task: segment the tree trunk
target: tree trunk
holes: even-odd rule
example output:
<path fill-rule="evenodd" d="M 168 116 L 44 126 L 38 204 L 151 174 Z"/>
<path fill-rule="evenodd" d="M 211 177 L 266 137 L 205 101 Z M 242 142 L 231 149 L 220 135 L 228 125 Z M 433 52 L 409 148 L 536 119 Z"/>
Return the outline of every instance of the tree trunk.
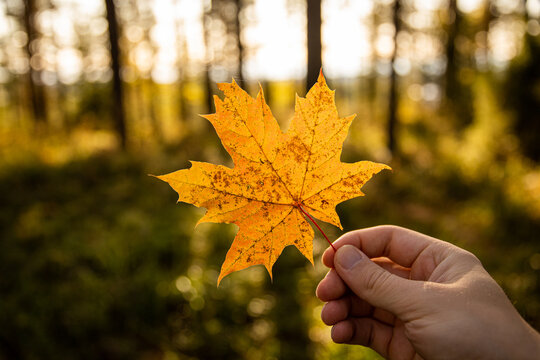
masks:
<path fill-rule="evenodd" d="M 320 71 L 322 67 L 322 51 L 321 28 L 322 23 L 321 16 L 321 0 L 307 0 L 307 51 L 308 53 L 306 87 L 306 91 L 312 87 L 316 82 Z"/>
<path fill-rule="evenodd" d="M 446 48 L 447 66 L 444 78 L 444 86 L 445 94 L 444 101 L 446 111 L 458 129 L 462 129 L 472 122 L 474 113 L 473 109 L 471 89 L 459 79 L 459 73 L 463 60 L 457 50 L 455 44 L 456 40 L 463 28 L 462 24 L 463 19 L 458 9 L 456 0 L 450 0 L 448 11 L 449 13 L 448 38 Z"/>
<path fill-rule="evenodd" d="M 109 30 L 109 36 L 111 51 L 113 78 L 113 109 L 114 123 L 120 142 L 122 149 L 126 149 L 127 138 L 126 133 L 125 115 L 123 103 L 123 88 L 120 73 L 120 60 L 119 37 L 119 33 L 116 12 L 113 0 L 105 0 L 107 14 L 107 18 Z"/>
<path fill-rule="evenodd" d="M 540 61 L 540 46 L 533 35 L 525 33 L 524 41 L 525 51 L 528 54 L 526 62 L 514 62 L 511 66 L 508 74 L 506 78 L 503 95 L 508 108 L 516 114 L 514 125 L 515 132 L 519 138 L 520 147 L 525 155 L 540 164 L 540 143 L 539 139 L 540 129 L 540 99 L 535 92 L 530 90 L 538 86 L 540 82 L 540 68 L 538 64 Z M 525 10 L 525 20 L 528 21 L 530 17 L 529 13 Z M 527 7 L 527 1 L 523 0 L 523 5 L 526 10 Z"/>
<path fill-rule="evenodd" d="M 209 114 L 213 113 L 215 110 L 215 106 L 213 100 L 213 95 L 212 80 L 210 74 L 212 69 L 212 65 L 210 61 L 211 55 L 210 48 L 211 46 L 209 32 L 209 26 L 208 21 L 210 16 L 212 16 L 212 12 L 214 4 L 211 1 L 211 8 L 207 12 L 203 14 L 203 19 L 204 42 L 206 54 L 205 74 L 204 78 L 205 94 L 205 99 L 206 113 Z"/>
<path fill-rule="evenodd" d="M 450 0 L 449 7 L 449 18 L 450 24 L 448 30 L 448 36 L 446 52 L 447 62 L 447 66 L 445 76 L 445 92 L 449 100 L 453 100 L 458 87 L 457 80 L 457 76 L 455 46 L 455 40 L 457 36 L 461 19 L 457 9 L 457 0 Z"/>
<path fill-rule="evenodd" d="M 392 65 L 390 81 L 389 97 L 388 124 L 387 134 L 388 148 L 394 157 L 396 153 L 396 126 L 398 122 L 398 118 L 397 111 L 398 113 L 397 74 L 394 67 L 397 55 L 397 36 L 400 29 L 400 22 L 399 18 L 400 6 L 400 0 L 394 0 L 393 21 L 395 27 L 394 44 L 394 51 L 392 57 Z"/>
<path fill-rule="evenodd" d="M 242 87 L 246 86 L 243 83 L 243 65 L 244 49 L 241 37 L 241 27 L 240 14 L 242 9 L 243 3 L 242 5 L 242 0 L 235 0 L 236 9 L 235 24 L 235 33 L 237 42 L 238 56 L 238 60 L 237 75 L 236 80 Z"/>
<path fill-rule="evenodd" d="M 24 16 L 24 23 L 28 38 L 26 49 L 27 54 L 30 64 L 28 76 L 28 87 L 32 104 L 32 110 L 34 121 L 37 123 L 46 123 L 46 105 L 43 86 L 39 84 L 40 71 L 35 70 L 31 61 L 34 54 L 32 46 L 32 42 L 37 39 L 37 32 L 35 28 L 35 17 L 37 10 L 35 0 L 24 0 L 25 9 Z"/>

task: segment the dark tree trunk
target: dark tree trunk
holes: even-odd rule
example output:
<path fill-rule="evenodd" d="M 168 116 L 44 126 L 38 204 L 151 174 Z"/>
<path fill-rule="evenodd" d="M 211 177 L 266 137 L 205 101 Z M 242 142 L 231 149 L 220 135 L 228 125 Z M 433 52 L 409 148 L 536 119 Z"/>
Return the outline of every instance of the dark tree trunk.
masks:
<path fill-rule="evenodd" d="M 238 56 L 238 60 L 237 75 L 236 80 L 242 87 L 244 86 L 243 81 L 243 67 L 244 49 L 241 37 L 241 30 L 242 30 L 241 26 L 240 15 L 242 9 L 243 3 L 242 5 L 243 0 L 235 0 L 236 9 L 235 24 L 235 33 L 237 42 Z"/>
<path fill-rule="evenodd" d="M 504 97 L 507 108 L 516 113 L 514 127 L 520 141 L 520 147 L 525 155 L 536 162 L 540 163 L 540 111 L 540 99 L 535 92 L 530 90 L 536 88 L 540 82 L 540 68 L 538 64 L 540 61 L 540 45 L 533 35 L 525 33 L 524 45 L 526 48 L 525 52 L 529 54 L 526 62 L 514 62 L 509 71 L 504 88 Z M 529 14 L 525 11 L 525 19 L 529 20 Z M 524 0 L 524 7 L 526 8 L 526 1 Z"/>
<path fill-rule="evenodd" d="M 450 0 L 448 12 L 449 12 L 448 37 L 446 48 L 447 66 L 444 81 L 445 98 L 444 98 L 446 110 L 458 128 L 463 128 L 472 122 L 474 113 L 473 109 L 471 88 L 458 79 L 462 60 L 456 48 L 456 39 L 462 30 L 462 25 L 463 19 L 458 9 L 456 0 Z"/>
<path fill-rule="evenodd" d="M 307 0 L 307 46 L 308 56 L 307 67 L 306 90 L 310 89 L 316 82 L 320 71 L 322 67 L 322 51 L 321 28 L 322 21 L 321 20 L 321 0 Z"/>
<path fill-rule="evenodd" d="M 393 22 L 395 27 L 394 46 L 394 51 L 392 57 L 392 67 L 390 80 L 389 99 L 388 122 L 387 134 L 388 148 L 394 157 L 396 153 L 396 127 L 398 123 L 398 97 L 397 90 L 398 83 L 397 74 L 394 69 L 397 53 L 397 36 L 400 29 L 400 22 L 399 18 L 400 6 L 400 0 L 395 0 L 393 12 Z"/>
<path fill-rule="evenodd" d="M 205 96 L 205 103 L 207 111 L 207 115 L 215 112 L 215 106 L 213 98 L 213 91 L 212 80 L 210 76 L 210 65 L 206 66 L 204 81 L 205 81 L 205 89 L 206 87 Z"/>
<path fill-rule="evenodd" d="M 39 83 L 40 72 L 34 69 L 34 67 L 30 66 L 28 80 L 28 85 L 31 101 L 33 117 L 36 123 L 46 123 L 46 105 L 44 92 L 44 88 Z M 34 50 L 32 46 L 32 42 L 37 39 L 37 32 L 35 26 L 36 4 L 35 0 L 24 0 L 25 9 L 24 16 L 24 24 L 28 37 L 28 41 L 26 47 L 27 55 L 31 66 L 32 64 L 32 57 L 34 54 Z"/>
<path fill-rule="evenodd" d="M 178 90 L 177 94 L 179 111 L 177 110 L 178 117 L 181 122 L 185 122 L 188 118 L 189 114 L 187 110 L 188 110 L 188 103 L 186 98 L 184 95 L 185 82 L 189 79 L 187 72 L 183 68 L 184 66 L 185 68 L 189 61 L 186 40 L 178 30 L 182 27 L 182 23 L 178 18 L 175 23 L 175 35 L 178 44 L 181 44 L 181 50 L 182 56 L 179 62 L 178 67 L 183 71 L 180 71 L 180 76 L 178 80 Z M 206 33 L 205 14 L 203 14 L 201 20 L 203 24 L 204 32 L 204 43 L 206 47 Z"/>
<path fill-rule="evenodd" d="M 210 40 L 208 24 L 209 17 L 211 17 L 214 4 L 212 0 L 211 4 L 211 8 L 203 15 L 202 24 L 203 22 L 204 39 L 206 52 L 206 60 L 204 81 L 205 89 L 205 97 L 206 113 L 209 114 L 213 113 L 215 110 L 213 99 L 213 95 L 212 80 L 210 75 L 212 63 L 211 65 L 210 60 L 210 49 L 209 51 L 211 45 Z"/>
<path fill-rule="evenodd" d="M 113 108 L 114 124 L 119 137 L 122 149 L 126 148 L 127 139 L 124 108 L 123 103 L 123 88 L 120 73 L 120 60 L 119 37 L 119 32 L 116 12 L 113 0 L 105 0 L 109 30 L 109 36 L 111 51 L 113 78 Z"/>
<path fill-rule="evenodd" d="M 449 99 L 453 99 L 458 86 L 457 81 L 456 53 L 455 42 L 459 29 L 461 18 L 457 9 L 457 0 L 450 0 L 449 9 L 449 20 L 450 22 L 448 30 L 448 36 L 446 52 L 447 60 L 447 66 L 445 76 L 445 91 L 446 95 Z"/>

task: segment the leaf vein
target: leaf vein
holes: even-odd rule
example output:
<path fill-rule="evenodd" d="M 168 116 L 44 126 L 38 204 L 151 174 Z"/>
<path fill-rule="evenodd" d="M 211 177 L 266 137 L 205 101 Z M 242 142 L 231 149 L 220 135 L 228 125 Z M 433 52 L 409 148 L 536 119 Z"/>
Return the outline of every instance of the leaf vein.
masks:
<path fill-rule="evenodd" d="M 252 244 L 248 247 L 237 251 L 239 252 L 238 256 L 235 259 L 225 270 L 226 271 L 227 271 L 232 267 L 239 261 L 241 257 L 246 251 L 251 250 L 254 246 L 258 244 L 258 242 L 270 233 L 272 233 L 276 227 L 280 225 L 290 214 L 293 210 L 295 208 L 291 208 L 287 214 L 274 226 L 266 233 L 261 236 L 260 238 L 256 239 L 254 239 Z"/>

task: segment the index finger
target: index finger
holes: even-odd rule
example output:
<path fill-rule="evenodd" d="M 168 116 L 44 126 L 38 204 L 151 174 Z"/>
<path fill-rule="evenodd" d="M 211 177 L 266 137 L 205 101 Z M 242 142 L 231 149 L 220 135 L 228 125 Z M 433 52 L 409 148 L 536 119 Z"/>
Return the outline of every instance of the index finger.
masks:
<path fill-rule="evenodd" d="M 346 233 L 332 244 L 337 249 L 344 245 L 352 245 L 358 248 L 370 258 L 379 257 L 386 257 L 403 267 L 410 268 L 420 254 L 430 247 L 436 246 L 442 249 L 448 247 L 447 243 L 432 237 L 404 228 L 396 226 L 386 225 L 357 230 Z M 324 252 L 322 257 L 323 263 L 330 268 L 334 268 L 334 249 L 330 248 Z"/>

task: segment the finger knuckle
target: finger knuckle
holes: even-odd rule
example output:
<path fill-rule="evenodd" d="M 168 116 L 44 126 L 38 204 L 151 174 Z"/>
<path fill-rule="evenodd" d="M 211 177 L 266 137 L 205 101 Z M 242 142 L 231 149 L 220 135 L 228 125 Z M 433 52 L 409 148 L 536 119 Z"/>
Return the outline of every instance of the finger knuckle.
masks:
<path fill-rule="evenodd" d="M 367 291 L 375 291 L 379 289 L 384 287 L 385 283 L 388 281 L 389 277 L 390 274 L 386 272 L 382 271 L 376 271 L 367 275 L 365 285 L 366 283 L 365 287 Z"/>
<path fill-rule="evenodd" d="M 461 260 L 473 265 L 481 265 L 481 261 L 480 260 L 477 256 L 470 252 L 464 249 L 458 248 L 455 251 L 459 256 Z"/>
<path fill-rule="evenodd" d="M 377 225 L 379 226 L 375 226 L 375 228 L 381 231 L 388 232 L 394 232 L 400 230 L 401 228 L 395 225 Z"/>

